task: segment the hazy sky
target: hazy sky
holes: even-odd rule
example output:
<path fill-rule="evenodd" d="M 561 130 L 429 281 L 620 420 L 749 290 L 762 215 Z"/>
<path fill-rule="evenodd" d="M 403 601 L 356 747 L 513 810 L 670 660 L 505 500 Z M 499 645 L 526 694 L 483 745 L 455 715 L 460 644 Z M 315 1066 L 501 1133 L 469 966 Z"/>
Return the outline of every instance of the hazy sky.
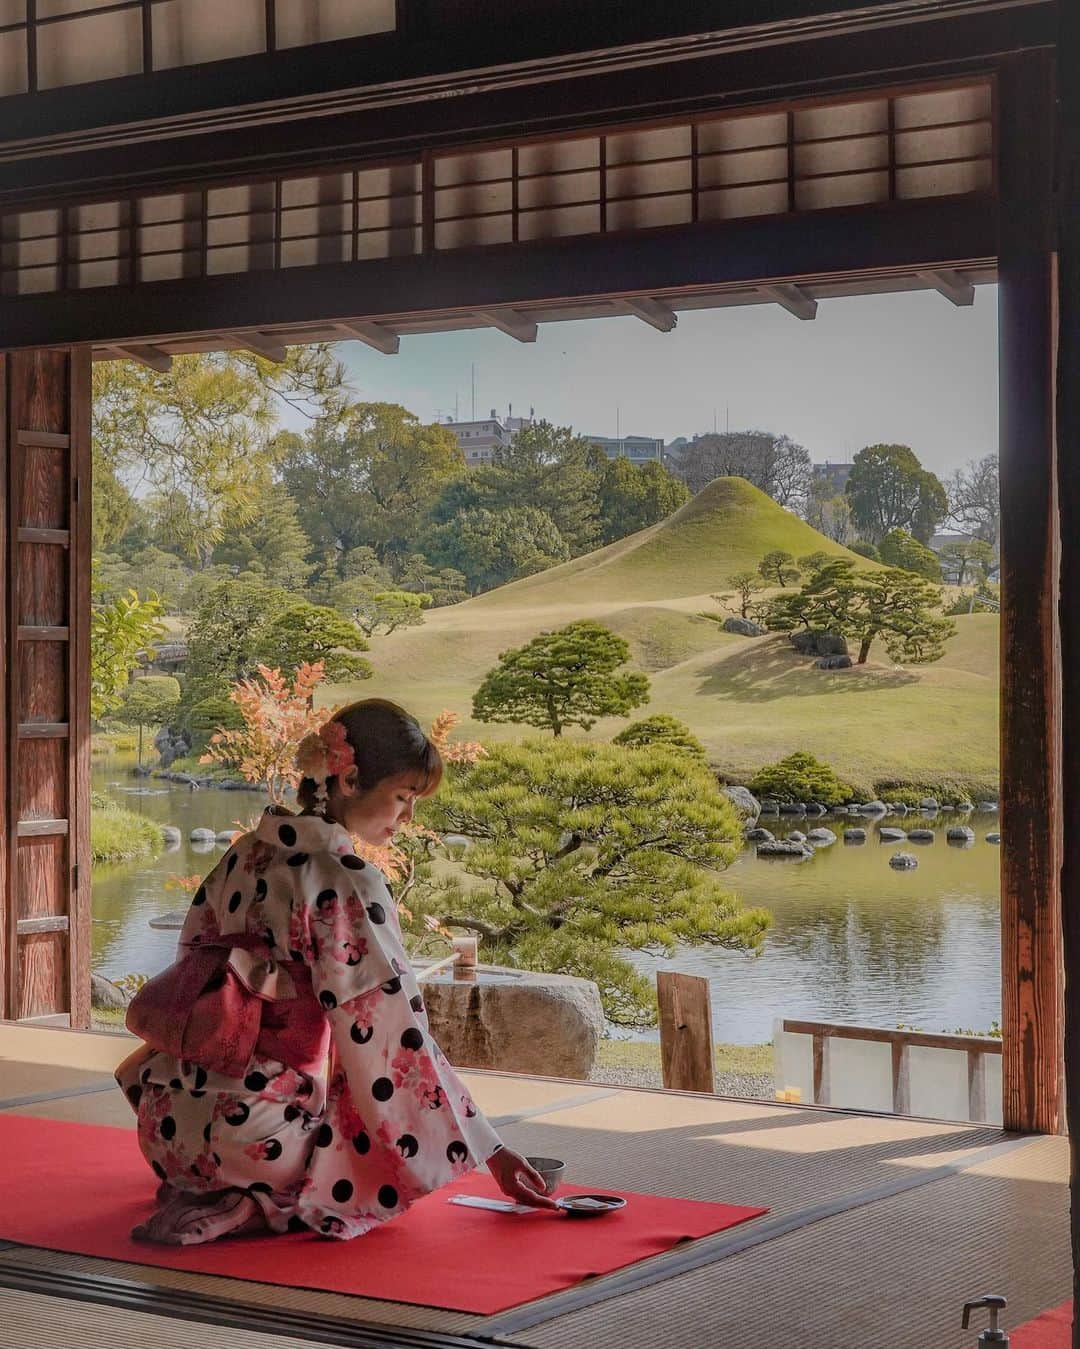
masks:
<path fill-rule="evenodd" d="M 592 434 L 616 435 L 617 417 L 622 433 L 675 438 L 713 429 L 714 412 L 719 430 L 754 427 L 787 434 L 808 447 L 815 461 L 847 459 L 864 445 L 881 441 L 910 444 L 926 466 L 942 475 L 997 448 L 996 287 L 982 286 L 972 308 L 957 308 L 933 291 L 822 301 L 815 321 L 800 321 L 776 305 L 681 313 L 676 331 L 664 335 L 631 316 L 541 325 L 536 344 L 523 344 L 495 330 L 402 337 L 400 354 L 388 358 L 354 341 L 340 348 L 359 398 L 402 403 L 426 420 L 454 413 L 456 398 L 462 419 L 471 413 L 470 366 L 476 364 L 476 415 L 485 417 L 493 405 L 503 417 L 510 402 L 517 416 L 534 406 L 538 415 Z"/>

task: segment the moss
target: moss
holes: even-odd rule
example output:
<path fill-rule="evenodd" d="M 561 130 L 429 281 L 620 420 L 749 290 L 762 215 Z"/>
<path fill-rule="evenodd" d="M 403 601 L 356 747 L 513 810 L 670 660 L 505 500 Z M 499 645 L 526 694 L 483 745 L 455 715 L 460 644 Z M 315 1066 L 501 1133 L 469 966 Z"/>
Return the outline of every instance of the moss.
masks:
<path fill-rule="evenodd" d="M 597 1065 L 606 1069 L 636 1069 L 660 1071 L 660 1046 L 656 1041 L 602 1040 L 598 1048 Z M 771 1044 L 742 1045 L 721 1043 L 715 1046 L 717 1072 L 747 1076 L 770 1075 L 773 1070 L 773 1049 Z"/>

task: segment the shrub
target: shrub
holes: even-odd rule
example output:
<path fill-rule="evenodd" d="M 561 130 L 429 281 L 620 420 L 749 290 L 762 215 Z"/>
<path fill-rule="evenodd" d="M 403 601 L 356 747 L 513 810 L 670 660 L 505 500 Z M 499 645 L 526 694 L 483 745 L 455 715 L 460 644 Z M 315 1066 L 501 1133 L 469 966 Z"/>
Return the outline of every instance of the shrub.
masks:
<path fill-rule="evenodd" d="M 838 805 L 852 798 L 852 788 L 840 779 L 832 769 L 806 751 L 797 751 L 776 763 L 762 768 L 747 785 L 755 796 L 781 801 L 818 802 L 825 805 Z"/>
<path fill-rule="evenodd" d="M 701 743 L 685 723 L 667 714 L 657 714 L 630 724 L 613 739 L 614 744 L 633 748 L 651 745 L 661 745 L 686 752 L 701 761 L 705 761 L 705 750 Z"/>
<path fill-rule="evenodd" d="M 880 561 L 880 556 L 879 551 L 873 543 L 865 540 L 858 540 L 849 545 L 849 551 L 873 561 Z"/>

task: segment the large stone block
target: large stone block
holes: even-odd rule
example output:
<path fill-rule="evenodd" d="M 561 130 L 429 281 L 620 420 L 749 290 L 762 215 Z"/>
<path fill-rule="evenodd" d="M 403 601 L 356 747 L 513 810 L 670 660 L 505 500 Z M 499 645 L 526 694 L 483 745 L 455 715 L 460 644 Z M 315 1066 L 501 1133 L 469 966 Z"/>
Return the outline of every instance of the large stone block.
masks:
<path fill-rule="evenodd" d="M 598 989 L 592 981 L 562 975 L 510 970 L 491 973 L 482 970 L 476 983 L 439 978 L 420 984 L 433 1036 L 454 1066 L 587 1079 L 592 1068 L 605 1022 Z"/>

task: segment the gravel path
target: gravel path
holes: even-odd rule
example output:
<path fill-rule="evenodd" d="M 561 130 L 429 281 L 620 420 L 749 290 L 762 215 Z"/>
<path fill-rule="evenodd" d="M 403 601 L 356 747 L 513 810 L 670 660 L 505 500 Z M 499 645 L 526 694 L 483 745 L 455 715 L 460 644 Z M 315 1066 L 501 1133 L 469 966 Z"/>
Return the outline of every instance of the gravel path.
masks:
<path fill-rule="evenodd" d="M 743 1075 L 731 1073 L 717 1073 L 715 1090 L 717 1094 L 757 1099 L 774 1099 L 775 1089 L 770 1075 Z M 595 1066 L 590 1076 L 590 1081 L 603 1084 L 632 1086 L 661 1089 L 663 1084 L 660 1070 L 643 1068 L 610 1068 Z"/>

